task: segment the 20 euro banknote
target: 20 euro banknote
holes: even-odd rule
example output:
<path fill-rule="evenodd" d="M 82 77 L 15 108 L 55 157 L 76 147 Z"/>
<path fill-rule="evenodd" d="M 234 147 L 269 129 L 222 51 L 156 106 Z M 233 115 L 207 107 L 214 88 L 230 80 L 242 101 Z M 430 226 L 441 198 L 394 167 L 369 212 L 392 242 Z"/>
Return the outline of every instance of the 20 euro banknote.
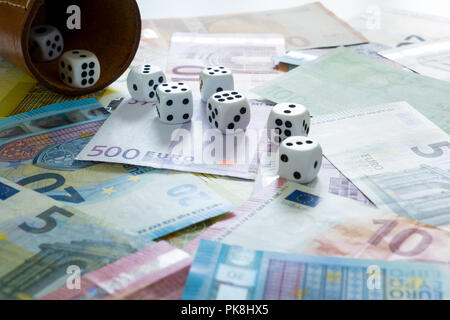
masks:
<path fill-rule="evenodd" d="M 118 229 L 141 235 L 150 239 L 154 239 L 195 223 L 227 212 L 234 206 L 211 189 L 199 178 L 191 174 L 156 170 L 126 165 L 116 165 L 78 161 L 75 158 L 101 126 L 109 114 L 105 110 L 95 99 L 87 99 L 49 106 L 32 112 L 0 120 L 0 175 L 10 180 L 44 194 L 56 200 L 73 205 L 91 215 L 109 222 Z M 167 211 L 167 203 L 172 204 Z"/>
<path fill-rule="evenodd" d="M 340 258 L 287 254 L 264 251 L 256 251 L 206 240 L 202 240 L 192 265 L 182 299 L 193 300 L 254 300 L 420 300 L 448 299 L 450 293 L 450 266 L 443 264 L 433 264 Z"/>

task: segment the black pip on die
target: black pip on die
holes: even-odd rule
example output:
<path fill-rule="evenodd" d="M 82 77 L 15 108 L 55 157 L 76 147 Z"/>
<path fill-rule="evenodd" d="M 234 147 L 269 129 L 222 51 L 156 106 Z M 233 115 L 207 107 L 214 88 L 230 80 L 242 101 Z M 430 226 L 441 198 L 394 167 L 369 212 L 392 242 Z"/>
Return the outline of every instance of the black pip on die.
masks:
<path fill-rule="evenodd" d="M 68 85 L 75 88 L 84 88 L 93 86 L 100 78 L 101 69 L 99 60 L 95 54 L 86 50 L 72 50 L 64 53 L 59 60 L 59 69 L 60 79 Z"/>
<path fill-rule="evenodd" d="M 203 70 L 200 75 L 200 88 L 201 96 L 202 100 L 206 102 L 213 94 L 218 92 L 230 90 L 234 90 L 234 81 L 233 76 L 231 70 L 221 66 L 215 67 L 208 67 Z"/>
<path fill-rule="evenodd" d="M 156 90 L 159 85 L 166 82 L 166 78 L 163 72 L 160 67 L 154 65 L 146 64 L 133 67 L 130 72 L 127 78 L 127 84 L 128 90 L 133 99 L 140 101 L 153 103 L 157 101 L 156 94 Z"/>
<path fill-rule="evenodd" d="M 164 83 L 158 86 L 156 90 L 157 100 L 158 100 L 157 109 L 159 120 L 168 124 L 178 124 L 190 121 L 193 115 L 193 95 L 191 89 L 184 83 L 171 82 L 169 83 Z"/>
<path fill-rule="evenodd" d="M 279 155 L 280 159 L 278 172 L 280 177 L 285 179 L 303 184 L 307 184 L 316 178 L 321 167 L 322 161 L 322 149 L 319 143 L 309 138 L 301 136 L 293 136 L 295 137 L 290 137 L 284 140 L 280 146 L 279 151 Z"/>
<path fill-rule="evenodd" d="M 269 138 L 273 138 L 273 143 L 280 143 L 285 139 L 291 136 L 306 136 L 309 134 L 310 126 L 310 113 L 303 105 L 292 103 L 281 103 L 274 106 L 269 116 L 267 125 Z"/>
<path fill-rule="evenodd" d="M 30 53 L 32 60 L 40 62 L 51 61 L 57 58 L 62 54 L 64 46 L 64 41 L 62 35 L 59 30 L 55 27 L 50 25 L 39 25 L 32 28 L 30 34 Z"/>
<path fill-rule="evenodd" d="M 238 92 L 236 91 L 231 90 L 219 92 L 210 97 L 207 103 L 206 112 L 206 116 L 212 128 L 218 129 L 223 133 L 235 133 L 226 130 L 233 130 L 240 129 L 245 130 L 249 124 L 251 116 L 251 110 L 247 98 Z"/>

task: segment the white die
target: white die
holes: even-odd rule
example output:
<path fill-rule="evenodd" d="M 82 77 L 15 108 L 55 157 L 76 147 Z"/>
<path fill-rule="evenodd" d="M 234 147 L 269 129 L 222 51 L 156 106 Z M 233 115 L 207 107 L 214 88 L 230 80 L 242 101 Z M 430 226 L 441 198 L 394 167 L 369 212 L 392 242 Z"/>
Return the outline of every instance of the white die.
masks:
<path fill-rule="evenodd" d="M 274 130 L 274 143 L 280 143 L 285 139 L 291 136 L 306 136 L 309 134 L 310 126 L 310 119 L 311 119 L 309 111 L 302 104 L 288 103 L 281 103 L 274 106 L 269 116 L 267 125 L 268 131 L 268 137 L 272 138 L 272 130 Z"/>
<path fill-rule="evenodd" d="M 193 115 L 193 95 L 191 89 L 184 83 L 171 82 L 169 83 L 164 83 L 158 86 L 156 90 L 156 94 L 158 102 L 157 107 L 158 116 L 160 121 L 169 124 L 178 124 L 187 122 L 191 120 Z"/>
<path fill-rule="evenodd" d="M 249 124 L 251 116 L 251 110 L 247 98 L 243 95 L 236 91 L 231 90 L 227 91 L 219 92 L 209 98 L 206 109 L 206 116 L 212 128 L 217 128 L 223 133 L 234 133 L 226 130 L 240 129 L 245 130 Z"/>
<path fill-rule="evenodd" d="M 319 143 L 307 137 L 301 136 L 293 136 L 295 137 L 290 137 L 284 140 L 280 146 L 279 151 L 279 170 L 278 172 L 280 177 L 285 179 L 303 184 L 307 184 L 316 178 L 321 167 L 322 161 L 322 149 Z"/>
<path fill-rule="evenodd" d="M 200 75 L 200 88 L 201 96 L 202 100 L 206 102 L 213 94 L 218 92 L 230 90 L 234 90 L 234 81 L 233 76 L 231 70 L 221 66 L 214 67 L 208 67 L 203 70 Z"/>
<path fill-rule="evenodd" d="M 30 36 L 30 53 L 32 60 L 41 62 L 46 61 L 51 61 L 57 58 L 62 54 L 64 47 L 64 40 L 60 31 L 56 27 L 49 25 L 37 25 L 31 29 Z"/>
<path fill-rule="evenodd" d="M 69 86 L 76 88 L 84 88 L 93 86 L 99 80 L 101 72 L 100 62 L 95 54 L 86 50 L 72 50 L 64 53 L 59 60 L 59 73 L 61 80 Z"/>
<path fill-rule="evenodd" d="M 130 94 L 135 100 L 142 101 L 150 102 L 152 103 L 157 101 L 156 94 L 156 90 L 159 85 L 166 82 L 166 78 L 161 68 L 155 65 L 146 64 L 133 67 L 130 72 L 127 78 L 127 84 L 128 90 Z"/>

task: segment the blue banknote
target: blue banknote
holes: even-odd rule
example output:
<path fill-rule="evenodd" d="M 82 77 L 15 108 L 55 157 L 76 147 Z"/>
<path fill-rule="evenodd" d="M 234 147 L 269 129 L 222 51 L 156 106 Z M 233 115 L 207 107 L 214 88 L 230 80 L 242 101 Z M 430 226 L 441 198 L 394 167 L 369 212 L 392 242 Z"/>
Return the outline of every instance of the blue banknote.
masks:
<path fill-rule="evenodd" d="M 215 192 L 200 178 L 188 173 L 178 173 L 129 165 L 98 163 L 74 160 L 75 158 L 106 120 L 109 114 L 95 99 L 86 99 L 52 105 L 30 112 L 0 120 L 0 175 L 18 184 L 44 194 L 56 200 L 75 206 L 86 213 L 107 221 L 118 229 L 143 236 L 151 240 L 201 221 L 230 211 L 235 207 Z M 111 149 L 108 154 L 112 154 L 117 150 Z"/>
<path fill-rule="evenodd" d="M 450 266 L 446 264 L 431 264 L 412 262 L 369 260 L 299 255 L 248 250 L 238 246 L 232 246 L 202 239 L 190 271 L 182 299 L 189 300 L 205 299 L 250 300 L 302 300 L 393 300 L 448 299 L 450 295 Z"/>

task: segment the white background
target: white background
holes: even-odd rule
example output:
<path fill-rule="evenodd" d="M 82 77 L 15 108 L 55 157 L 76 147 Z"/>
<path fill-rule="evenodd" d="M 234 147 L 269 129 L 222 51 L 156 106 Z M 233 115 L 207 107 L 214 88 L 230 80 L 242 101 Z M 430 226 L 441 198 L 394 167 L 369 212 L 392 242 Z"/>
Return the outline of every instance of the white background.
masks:
<path fill-rule="evenodd" d="M 147 19 L 182 17 L 224 14 L 286 8 L 309 3 L 315 1 L 295 0 L 274 0 L 270 1 L 266 0 L 137 0 L 140 6 L 142 18 Z M 375 5 L 382 7 L 394 8 L 448 17 L 450 18 L 450 0 L 345 0 L 323 0 L 322 3 L 342 19 L 346 20 L 365 11 L 369 7 Z"/>

